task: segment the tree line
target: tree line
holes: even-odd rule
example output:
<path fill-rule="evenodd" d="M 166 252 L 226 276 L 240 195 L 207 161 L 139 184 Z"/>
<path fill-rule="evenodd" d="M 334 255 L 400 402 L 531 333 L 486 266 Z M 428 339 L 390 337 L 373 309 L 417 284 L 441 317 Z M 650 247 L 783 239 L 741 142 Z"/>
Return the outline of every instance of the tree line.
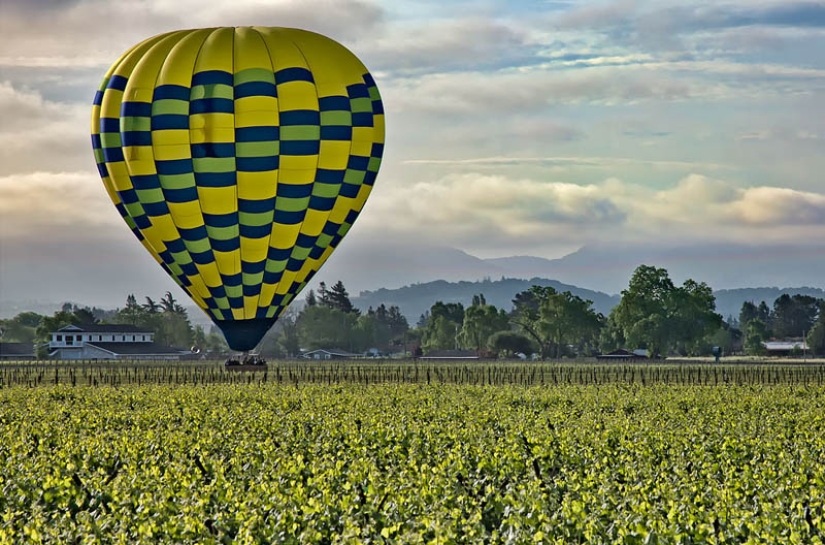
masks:
<path fill-rule="evenodd" d="M 472 350 L 492 356 L 537 355 L 542 358 L 588 356 L 621 348 L 646 349 L 651 356 L 679 355 L 686 356 L 710 355 L 713 347 L 721 347 L 726 354 L 742 350 L 755 356 L 765 352 L 764 342 L 772 338 L 807 339 L 811 354 L 825 354 L 825 300 L 803 295 L 781 295 L 770 306 L 765 302 L 745 302 L 738 317 L 723 318 L 716 311 L 714 294 L 708 284 L 690 279 L 678 286 L 670 278 L 666 269 L 643 265 L 635 270 L 617 306 L 605 315 L 594 310 L 592 301 L 548 286 L 535 286 L 515 294 L 509 311 L 489 304 L 482 293 L 474 296 L 469 307 L 455 301 L 436 301 L 411 327 L 398 305 L 381 305 L 363 310 L 355 308 L 342 281 L 328 287 L 324 282 L 306 294 L 302 306 L 288 309 L 264 338 L 258 351 L 270 357 L 296 357 L 302 350 L 335 349 L 356 353 L 419 355 L 438 350 Z M 229 351 L 218 329 L 193 327 L 185 310 L 168 291 L 158 302 L 146 296 L 144 304 L 129 294 L 125 307 L 110 311 L 67 304 L 51 317 L 27 311 L 0 323 L 4 341 L 47 343 L 48 334 L 68 324 L 87 325 L 103 322 L 129 324 L 154 331 L 156 343 L 183 348 L 196 347 L 205 352 L 223 354 Z"/>

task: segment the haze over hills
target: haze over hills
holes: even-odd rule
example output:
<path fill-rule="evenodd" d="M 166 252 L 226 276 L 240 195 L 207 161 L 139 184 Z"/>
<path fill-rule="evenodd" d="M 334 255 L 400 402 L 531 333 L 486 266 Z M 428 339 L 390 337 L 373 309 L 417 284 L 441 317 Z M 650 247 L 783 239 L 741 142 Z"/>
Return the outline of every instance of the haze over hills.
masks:
<path fill-rule="evenodd" d="M 352 295 L 379 287 L 398 288 L 416 283 L 444 280 L 452 282 L 507 278 L 544 278 L 610 294 L 617 294 L 626 287 L 634 269 L 642 264 L 666 268 L 674 282 L 681 283 L 688 278 L 705 282 L 715 290 L 765 286 L 772 287 L 807 286 L 825 288 L 825 246 L 753 245 L 730 244 L 670 246 L 642 245 L 588 246 L 557 259 L 523 256 L 482 259 L 457 249 L 423 244 L 369 245 L 354 241 L 331 257 L 316 279 L 329 283 L 342 280 Z"/>
<path fill-rule="evenodd" d="M 483 293 L 491 304 L 509 309 L 513 295 L 535 283 L 570 291 L 592 301 L 598 311 L 606 313 L 619 301 L 617 294 L 626 287 L 634 269 L 641 263 L 666 268 L 674 282 L 681 284 L 687 277 L 706 282 L 716 291 L 718 311 L 724 316 L 737 316 L 743 300 L 771 302 L 782 293 L 802 293 L 825 298 L 825 247 L 764 245 L 754 246 L 727 244 L 676 247 L 636 246 L 607 247 L 589 246 L 557 259 L 523 256 L 483 259 L 457 249 L 411 242 L 401 243 L 367 244 L 355 239 L 334 254 L 316 278 L 311 287 L 323 280 L 330 284 L 342 279 L 359 309 L 382 304 L 399 306 L 412 323 L 437 300 L 462 302 L 467 305 L 475 293 Z M 166 276 L 158 269 L 155 275 L 143 272 L 134 278 L 124 279 L 116 285 L 112 293 L 90 290 L 82 294 L 73 289 L 65 289 L 66 300 L 107 309 L 122 306 L 128 293 L 134 293 L 141 302 L 146 294 L 157 299 L 167 290 L 178 290 L 176 286 L 161 282 Z M 26 309 L 49 315 L 64 301 L 30 295 L 24 298 L 0 301 L 0 318 L 8 318 Z M 206 317 L 192 309 L 193 323 L 207 322 Z M 6 294 L 25 292 L 8 283 Z M 94 291 L 99 297 L 87 297 L 89 291 Z M 173 291 L 183 301 L 185 294 Z"/>

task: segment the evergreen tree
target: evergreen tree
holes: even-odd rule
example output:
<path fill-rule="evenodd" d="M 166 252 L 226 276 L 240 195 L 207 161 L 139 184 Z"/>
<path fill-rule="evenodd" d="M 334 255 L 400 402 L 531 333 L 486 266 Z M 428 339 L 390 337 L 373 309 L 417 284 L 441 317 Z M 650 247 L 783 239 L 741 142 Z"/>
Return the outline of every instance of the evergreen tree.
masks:
<path fill-rule="evenodd" d="M 353 305 L 349 297 L 349 295 L 342 281 L 339 281 L 330 288 L 327 293 L 328 299 L 327 305 L 331 308 L 339 310 L 345 313 L 350 313 L 361 314 Z"/>
<path fill-rule="evenodd" d="M 305 300 L 305 306 L 308 307 L 312 307 L 317 305 L 317 300 L 314 292 L 311 288 L 306 295 Z"/>

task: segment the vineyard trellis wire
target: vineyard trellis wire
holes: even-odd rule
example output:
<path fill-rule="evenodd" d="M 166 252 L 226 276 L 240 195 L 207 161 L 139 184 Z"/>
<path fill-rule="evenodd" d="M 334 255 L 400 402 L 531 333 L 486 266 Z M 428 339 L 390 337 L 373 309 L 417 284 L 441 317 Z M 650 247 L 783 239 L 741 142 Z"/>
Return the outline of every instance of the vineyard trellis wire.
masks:
<path fill-rule="evenodd" d="M 825 364 L 802 365 L 781 363 L 751 364 L 653 363 L 608 364 L 585 362 L 505 362 L 499 361 L 464 363 L 423 362 L 411 360 L 373 362 L 361 360 L 319 362 L 278 361 L 270 363 L 267 369 L 253 372 L 229 372 L 218 362 L 165 362 L 139 361 L 110 363 L 97 361 L 9 362 L 0 364 L 0 387 L 21 386 L 33 387 L 59 384 L 77 386 L 115 386 L 153 384 L 238 384 L 267 383 L 290 384 L 350 384 L 407 383 L 484 385 L 595 385 L 617 383 L 713 386 L 758 384 L 767 385 L 825 385 Z"/>

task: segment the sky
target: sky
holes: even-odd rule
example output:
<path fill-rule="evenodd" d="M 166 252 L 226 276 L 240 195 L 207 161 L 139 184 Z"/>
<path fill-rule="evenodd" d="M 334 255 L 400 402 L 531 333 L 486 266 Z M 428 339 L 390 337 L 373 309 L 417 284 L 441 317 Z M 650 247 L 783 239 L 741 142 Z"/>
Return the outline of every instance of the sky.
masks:
<path fill-rule="evenodd" d="M 453 247 L 483 258 L 523 255 L 555 258 L 587 245 L 746 243 L 819 243 L 825 230 L 825 2 L 788 0 L 510 1 L 232 0 L 4 0 L 0 5 L 0 301 L 71 300 L 110 305 L 132 292 L 156 297 L 175 287 L 136 241 L 108 199 L 96 171 L 88 133 L 92 97 L 107 67 L 125 50 L 148 36 L 180 28 L 256 25 L 298 27 L 328 35 L 350 48 L 375 76 L 386 110 L 387 142 L 382 169 L 364 212 L 331 261 L 348 248 L 400 248 L 424 244 Z"/>

